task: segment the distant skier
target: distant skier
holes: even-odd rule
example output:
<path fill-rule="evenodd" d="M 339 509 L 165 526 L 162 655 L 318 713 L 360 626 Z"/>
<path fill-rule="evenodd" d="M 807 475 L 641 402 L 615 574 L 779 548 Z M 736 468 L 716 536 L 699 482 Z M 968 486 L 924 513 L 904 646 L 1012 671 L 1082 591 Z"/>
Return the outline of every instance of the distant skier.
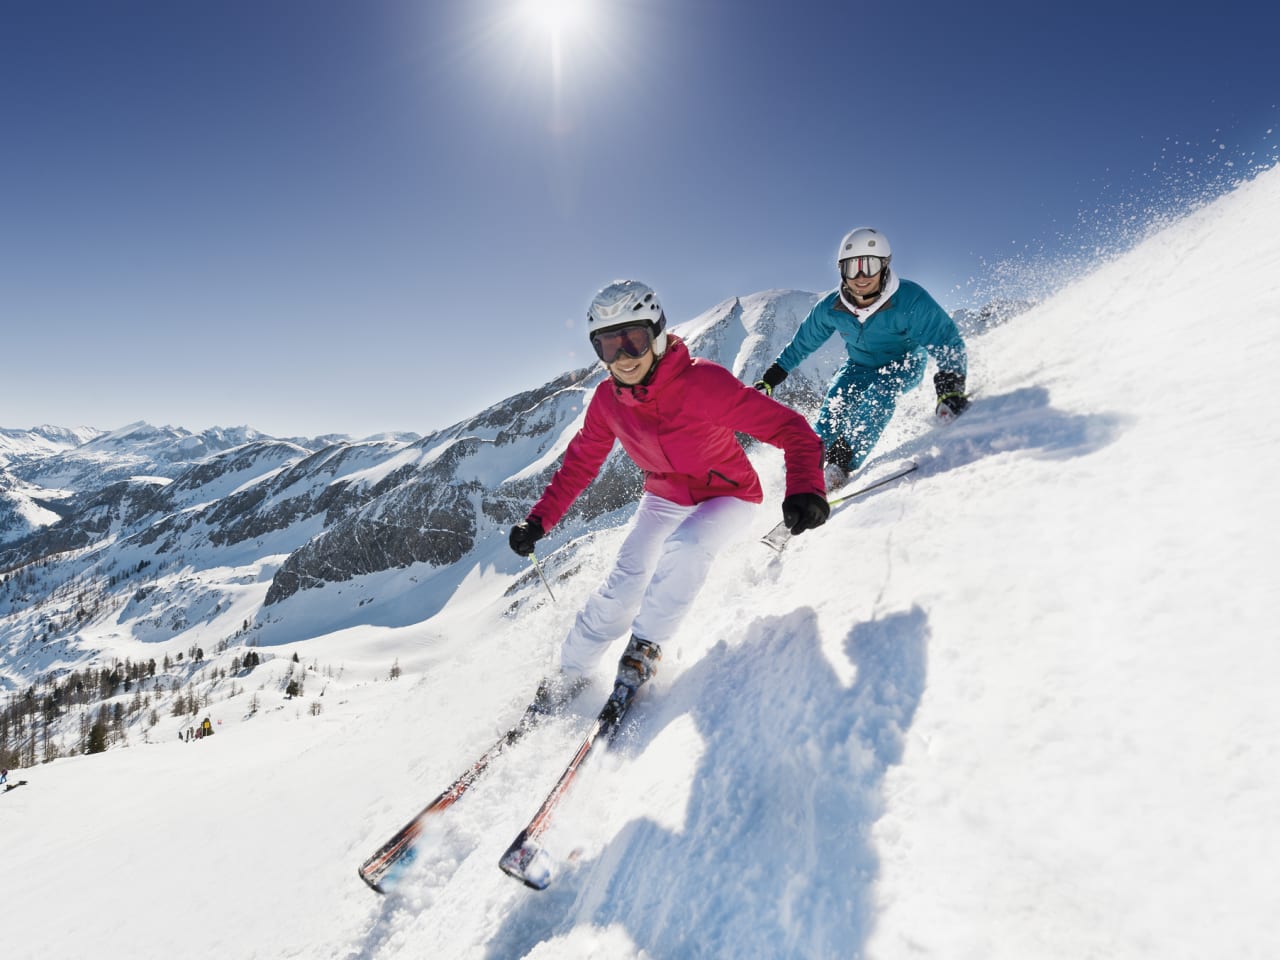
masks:
<path fill-rule="evenodd" d="M 561 672 L 541 682 L 534 705 L 550 710 L 578 693 L 609 644 L 630 630 L 632 636 L 620 660 L 616 682 L 635 690 L 652 676 L 661 655 L 660 644 L 672 638 L 705 581 L 716 552 L 741 535 L 763 493 L 760 481 L 734 432 L 744 433 L 785 450 L 786 494 L 781 507 L 788 529 L 797 534 L 825 523 L 829 510 L 822 483 L 822 444 L 802 416 L 740 383 L 728 369 L 707 360 L 692 358 L 682 339 L 666 332 L 666 318 L 656 293 L 645 284 L 628 279 L 607 285 L 592 299 L 586 320 L 590 341 L 610 375 L 593 391 L 583 425 L 567 446 L 561 465 L 525 520 L 511 529 L 508 543 L 518 555 L 528 556 L 596 476 L 617 439 L 645 474 L 644 491 L 612 569 L 577 617 L 561 648 Z"/>
<path fill-rule="evenodd" d="M 7 781 L 8 769 L 3 769 L 5 770 L 0 770 L 0 785 L 4 785 Z"/>
<path fill-rule="evenodd" d="M 838 332 L 845 342 L 848 358 L 832 380 L 814 426 L 824 444 L 826 490 L 835 490 L 863 465 L 894 413 L 899 396 L 921 384 L 929 355 L 938 363 L 934 381 L 937 398 L 936 414 L 945 420 L 962 414 L 970 404 L 965 393 L 967 359 L 965 343 L 951 318 L 922 287 L 890 271 L 891 250 L 887 238 L 875 229 L 862 227 L 846 234 L 836 255 L 842 281 L 837 289 L 822 298 L 811 310 L 789 343 L 754 386 L 768 395 L 809 355 Z"/>

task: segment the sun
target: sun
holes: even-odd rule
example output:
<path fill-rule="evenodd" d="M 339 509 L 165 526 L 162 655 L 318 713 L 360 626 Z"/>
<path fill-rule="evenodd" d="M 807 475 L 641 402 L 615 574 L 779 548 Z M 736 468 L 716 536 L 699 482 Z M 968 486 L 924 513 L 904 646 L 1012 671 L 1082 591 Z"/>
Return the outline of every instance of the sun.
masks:
<path fill-rule="evenodd" d="M 553 101 L 551 127 L 560 132 L 573 126 L 567 117 L 566 97 L 571 84 L 569 73 L 580 75 L 586 58 L 583 48 L 590 45 L 590 36 L 596 26 L 598 0 L 518 0 L 513 10 L 518 31 L 524 34 L 532 51 L 543 45 L 549 66 Z"/>
<path fill-rule="evenodd" d="M 543 31 L 553 43 L 559 43 L 576 33 L 582 31 L 590 21 L 592 4 L 591 0 L 521 0 L 519 7 L 520 18 L 530 27 Z"/>
<path fill-rule="evenodd" d="M 633 39 L 635 35 L 623 5 L 605 0 L 470 0 L 465 5 L 475 33 L 462 46 L 475 57 L 476 67 L 503 92 L 493 102 L 507 109 L 518 103 L 522 117 L 547 109 L 546 129 L 560 139 L 582 129 L 581 118 L 608 85 L 627 73 L 627 50 L 619 48 L 619 38 Z"/>

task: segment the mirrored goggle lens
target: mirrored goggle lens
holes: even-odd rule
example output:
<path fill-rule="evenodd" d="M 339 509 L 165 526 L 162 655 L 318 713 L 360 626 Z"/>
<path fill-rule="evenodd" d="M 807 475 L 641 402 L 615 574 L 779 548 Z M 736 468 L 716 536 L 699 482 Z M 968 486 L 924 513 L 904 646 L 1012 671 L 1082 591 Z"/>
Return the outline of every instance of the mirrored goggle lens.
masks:
<path fill-rule="evenodd" d="M 867 277 L 878 275 L 884 267 L 884 258 L 876 256 L 859 256 L 842 261 L 843 276 L 848 279 L 853 279 L 860 275 Z"/>
<path fill-rule="evenodd" d="M 598 357 L 606 364 L 614 363 L 622 353 L 633 358 L 640 358 L 651 349 L 651 333 L 648 325 L 636 325 L 602 332 L 592 337 L 592 342 Z"/>

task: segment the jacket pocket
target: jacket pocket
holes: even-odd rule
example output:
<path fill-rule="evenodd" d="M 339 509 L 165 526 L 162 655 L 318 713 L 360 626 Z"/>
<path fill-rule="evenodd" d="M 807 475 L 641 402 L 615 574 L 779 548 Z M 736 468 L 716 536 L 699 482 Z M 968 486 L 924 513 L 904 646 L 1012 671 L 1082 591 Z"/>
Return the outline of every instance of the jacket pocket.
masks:
<path fill-rule="evenodd" d="M 741 484 L 733 480 L 722 473 L 714 469 L 708 471 L 706 485 L 710 490 L 720 485 L 726 485 L 733 488 L 739 488 Z"/>

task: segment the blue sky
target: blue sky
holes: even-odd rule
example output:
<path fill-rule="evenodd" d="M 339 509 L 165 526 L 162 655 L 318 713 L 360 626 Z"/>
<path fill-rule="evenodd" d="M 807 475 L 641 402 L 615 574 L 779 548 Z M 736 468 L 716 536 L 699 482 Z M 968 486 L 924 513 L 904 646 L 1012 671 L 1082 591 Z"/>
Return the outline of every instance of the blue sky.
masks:
<path fill-rule="evenodd" d="M 889 234 L 900 274 L 922 282 L 950 309 L 982 298 L 1001 262 L 1076 252 L 1150 198 L 1241 172 L 1274 158 L 1280 88 L 1272 49 L 1280 18 L 1253 0 L 1198 4 L 749 3 L 726 0 L 586 1 L 580 17 L 552 31 L 547 3 L 531 14 L 519 0 L 135 0 L 0 0 L 0 426 L 90 425 L 108 429 L 141 419 L 195 428 L 245 423 L 277 435 L 437 429 L 590 359 L 581 321 L 591 294 L 609 280 L 632 275 L 656 286 L 674 323 L 730 297 L 772 288 L 831 289 L 834 248 L 845 230 L 869 223 Z"/>

